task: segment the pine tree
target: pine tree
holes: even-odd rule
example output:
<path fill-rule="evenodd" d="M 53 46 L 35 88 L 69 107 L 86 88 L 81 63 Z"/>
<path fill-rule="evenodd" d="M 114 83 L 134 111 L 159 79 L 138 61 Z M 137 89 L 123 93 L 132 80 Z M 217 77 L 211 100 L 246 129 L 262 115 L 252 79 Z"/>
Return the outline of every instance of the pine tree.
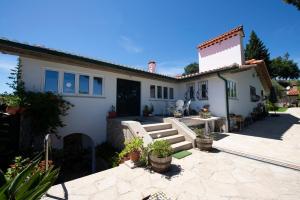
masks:
<path fill-rule="evenodd" d="M 260 60 L 264 60 L 268 69 L 270 76 L 273 77 L 273 73 L 269 66 L 270 66 L 270 55 L 267 48 L 266 47 L 260 38 L 259 39 L 257 35 L 253 30 L 250 35 L 249 43 L 246 46 L 245 52 L 245 56 L 246 60 L 255 59 Z"/>
<path fill-rule="evenodd" d="M 194 62 L 188 65 L 184 68 L 184 72 L 183 75 L 186 75 L 195 73 L 199 72 L 199 67 L 198 63 Z"/>

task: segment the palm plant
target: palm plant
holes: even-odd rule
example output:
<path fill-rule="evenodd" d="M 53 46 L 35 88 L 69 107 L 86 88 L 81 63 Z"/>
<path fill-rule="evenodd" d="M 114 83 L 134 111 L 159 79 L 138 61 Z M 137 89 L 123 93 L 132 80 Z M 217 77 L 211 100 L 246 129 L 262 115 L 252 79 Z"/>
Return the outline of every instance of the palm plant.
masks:
<path fill-rule="evenodd" d="M 2 171 L 0 171 L 0 180 L 2 180 L 0 183 L 0 199 L 3 200 L 36 200 L 41 198 L 54 183 L 57 178 L 59 173 L 59 169 L 54 169 L 52 165 L 48 170 L 44 171 L 39 168 L 40 157 L 29 164 L 19 173 L 13 178 L 9 179 L 5 177 Z"/>

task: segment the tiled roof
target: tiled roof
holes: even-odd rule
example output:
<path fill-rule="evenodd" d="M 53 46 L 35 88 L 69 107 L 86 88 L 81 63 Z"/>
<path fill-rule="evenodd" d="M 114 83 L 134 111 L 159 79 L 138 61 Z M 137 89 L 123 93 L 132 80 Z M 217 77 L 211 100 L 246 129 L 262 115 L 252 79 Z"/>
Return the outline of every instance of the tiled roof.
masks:
<path fill-rule="evenodd" d="M 238 69 L 238 65 L 232 65 L 224 67 L 223 67 L 211 70 L 210 70 L 203 72 L 199 72 L 191 74 L 186 75 L 176 76 L 177 79 L 184 79 L 189 78 L 196 77 L 209 74 L 214 73 L 215 73 L 228 70 L 233 69 Z"/>
<path fill-rule="evenodd" d="M 299 92 L 297 88 L 294 88 L 290 89 L 287 93 L 288 96 L 298 96 L 299 94 Z"/>
<path fill-rule="evenodd" d="M 244 35 L 243 26 L 239 26 L 225 33 L 214 38 L 204 42 L 199 45 L 198 46 L 197 48 L 203 49 L 213 45 L 215 44 L 223 41 L 233 37 L 234 36 L 239 35 L 237 34 L 241 33 L 243 37 Z"/>

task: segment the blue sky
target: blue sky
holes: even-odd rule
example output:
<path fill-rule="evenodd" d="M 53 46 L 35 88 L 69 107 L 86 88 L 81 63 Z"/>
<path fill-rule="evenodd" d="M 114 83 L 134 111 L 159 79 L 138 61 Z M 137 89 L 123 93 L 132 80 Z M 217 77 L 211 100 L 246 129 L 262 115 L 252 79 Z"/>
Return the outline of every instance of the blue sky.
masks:
<path fill-rule="evenodd" d="M 190 0 L 186 1 L 178 0 L 117 0 L 81 0 L 25 0 L 0 0 L 0 36 L 32 44 L 38 44 L 53 48 L 113 62 L 146 69 L 147 63 L 150 59 L 156 60 L 158 72 L 171 75 L 182 73 L 184 66 L 194 61 L 198 61 L 196 47 L 200 43 L 240 25 L 244 25 L 246 44 L 251 30 L 255 30 L 258 35 L 269 49 L 272 57 L 282 55 L 286 52 L 290 53 L 291 58 L 300 64 L 300 13 L 295 7 L 286 4 L 281 0 L 253 0 L 249 1 L 233 0 L 220 0 L 210 1 Z M 16 57 L 0 54 L 0 92 L 10 91 L 6 85 L 9 69 L 16 65 Z"/>

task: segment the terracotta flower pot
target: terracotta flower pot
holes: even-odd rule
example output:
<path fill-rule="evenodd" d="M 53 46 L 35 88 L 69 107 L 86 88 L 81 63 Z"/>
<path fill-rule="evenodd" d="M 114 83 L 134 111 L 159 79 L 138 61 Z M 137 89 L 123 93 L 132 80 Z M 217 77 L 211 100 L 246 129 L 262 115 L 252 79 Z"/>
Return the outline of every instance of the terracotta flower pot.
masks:
<path fill-rule="evenodd" d="M 202 151 L 210 151 L 212 149 L 213 139 L 209 138 L 196 138 L 196 143 L 198 148 Z"/>
<path fill-rule="evenodd" d="M 130 160 L 134 162 L 137 162 L 140 158 L 140 151 L 137 150 L 130 153 Z"/>
<path fill-rule="evenodd" d="M 12 115 L 14 115 L 18 113 L 20 109 L 20 107 L 18 106 L 7 106 L 6 111 L 8 113 Z"/>
<path fill-rule="evenodd" d="M 155 172 L 159 172 L 160 173 L 165 172 L 170 168 L 172 159 L 172 156 L 170 156 L 163 158 L 158 158 L 157 156 L 150 154 L 149 158 L 150 164 L 152 168 Z"/>
<path fill-rule="evenodd" d="M 117 113 L 113 111 L 108 113 L 108 118 L 115 118 L 117 115 Z"/>

